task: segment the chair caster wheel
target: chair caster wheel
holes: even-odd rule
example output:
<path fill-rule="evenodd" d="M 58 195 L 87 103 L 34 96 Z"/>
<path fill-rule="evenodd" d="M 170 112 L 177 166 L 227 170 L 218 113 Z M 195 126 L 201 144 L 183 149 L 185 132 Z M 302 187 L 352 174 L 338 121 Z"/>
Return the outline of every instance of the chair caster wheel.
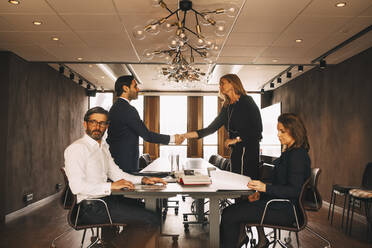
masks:
<path fill-rule="evenodd" d="M 188 221 L 188 216 L 184 214 L 183 219 L 184 221 Z"/>
<path fill-rule="evenodd" d="M 178 215 L 179 209 L 177 208 L 175 208 L 175 215 Z"/>

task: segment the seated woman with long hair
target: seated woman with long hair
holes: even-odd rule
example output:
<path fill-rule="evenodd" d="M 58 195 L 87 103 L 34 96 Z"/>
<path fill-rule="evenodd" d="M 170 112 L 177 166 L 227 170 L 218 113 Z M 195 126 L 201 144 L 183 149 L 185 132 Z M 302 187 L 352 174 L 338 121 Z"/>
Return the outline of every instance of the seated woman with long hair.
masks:
<path fill-rule="evenodd" d="M 240 230 L 240 225 L 244 223 L 259 223 L 266 204 L 269 200 L 277 198 L 288 199 L 297 206 L 299 197 L 303 184 L 311 176 L 310 159 L 308 155 L 309 145 L 305 126 L 300 118 L 294 114 L 290 113 L 286 113 L 279 116 L 277 125 L 278 137 L 282 146 L 282 152 L 281 157 L 274 161 L 274 174 L 272 184 L 266 184 L 258 180 L 253 180 L 248 183 L 249 188 L 260 192 L 260 199 L 255 201 L 244 200 L 230 206 L 223 210 L 220 228 L 221 228 L 221 247 L 232 248 L 237 247 Z M 265 219 L 265 223 L 284 225 L 290 225 L 295 222 L 295 218 L 292 207 L 288 203 L 275 202 L 267 213 Z M 260 248 L 264 247 L 268 247 L 269 242 L 266 237 L 262 227 L 257 227 L 259 241 L 256 247 Z"/>

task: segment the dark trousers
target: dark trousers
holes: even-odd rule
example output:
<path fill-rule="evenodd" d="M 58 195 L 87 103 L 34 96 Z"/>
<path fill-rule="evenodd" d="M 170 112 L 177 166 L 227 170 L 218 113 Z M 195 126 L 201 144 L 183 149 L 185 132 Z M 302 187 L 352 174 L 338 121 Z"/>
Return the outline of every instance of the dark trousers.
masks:
<path fill-rule="evenodd" d="M 251 223 L 255 224 L 260 223 L 264 208 L 267 201 L 265 200 L 260 200 L 253 202 L 249 202 L 247 199 L 236 204 L 231 205 L 223 210 L 220 227 L 221 243 L 221 247 L 226 248 L 236 248 L 239 237 L 240 228 L 241 224 L 247 224 Z M 272 209 L 268 209 L 265 218 L 264 223 L 276 224 L 281 225 L 291 225 L 295 220 L 294 214 L 291 206 L 280 204 L 276 204 Z"/>
<path fill-rule="evenodd" d="M 144 204 L 135 199 L 126 198 L 122 196 L 118 195 L 111 195 L 106 197 L 101 198 L 107 203 L 113 223 L 122 224 L 135 225 L 139 225 L 160 226 L 160 216 L 154 212 L 145 209 Z M 81 203 L 80 216 L 79 218 L 83 224 L 109 223 L 109 220 L 106 211 L 105 207 L 102 203 L 93 201 L 87 202 L 84 201 Z"/>
<path fill-rule="evenodd" d="M 251 179 L 258 179 L 259 172 L 258 168 L 259 164 L 259 141 L 255 142 L 251 142 L 244 146 L 238 143 L 232 147 L 232 152 L 230 157 L 231 159 L 231 166 L 232 172 L 245 175 L 251 177 Z"/>

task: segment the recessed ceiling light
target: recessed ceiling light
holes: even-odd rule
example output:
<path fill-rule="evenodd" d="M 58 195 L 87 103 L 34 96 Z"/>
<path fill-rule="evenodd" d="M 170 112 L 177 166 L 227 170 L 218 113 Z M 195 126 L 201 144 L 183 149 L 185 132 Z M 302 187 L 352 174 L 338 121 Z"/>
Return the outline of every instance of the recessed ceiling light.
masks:
<path fill-rule="evenodd" d="M 20 1 L 16 0 L 8 0 L 9 3 L 16 5 L 20 4 Z"/>
<path fill-rule="evenodd" d="M 37 26 L 41 25 L 43 23 L 40 21 L 33 21 L 32 23 Z"/>
<path fill-rule="evenodd" d="M 106 77 L 102 76 L 100 77 L 103 79 Z"/>
<path fill-rule="evenodd" d="M 296 39 L 295 41 L 296 43 L 300 43 L 304 41 L 301 39 Z"/>
<path fill-rule="evenodd" d="M 271 61 L 275 63 L 279 61 L 277 59 L 273 59 L 273 60 Z"/>
<path fill-rule="evenodd" d="M 57 37 L 52 37 L 51 39 L 54 41 L 58 41 L 60 39 Z"/>
<path fill-rule="evenodd" d="M 76 59 L 80 61 L 84 59 L 82 57 L 78 57 L 78 58 Z"/>
<path fill-rule="evenodd" d="M 335 5 L 337 7 L 345 7 L 346 5 L 346 3 L 344 2 L 340 2 Z"/>

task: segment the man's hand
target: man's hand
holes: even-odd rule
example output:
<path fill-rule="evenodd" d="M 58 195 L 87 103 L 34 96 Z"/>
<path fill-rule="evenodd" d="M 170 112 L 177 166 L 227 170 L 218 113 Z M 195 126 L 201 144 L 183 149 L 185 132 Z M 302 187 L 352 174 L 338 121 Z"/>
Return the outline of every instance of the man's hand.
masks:
<path fill-rule="evenodd" d="M 239 138 L 241 137 L 237 137 L 234 139 L 226 139 L 225 143 L 225 147 L 228 148 L 229 148 L 229 146 L 237 143 L 243 141 Z"/>
<path fill-rule="evenodd" d="M 185 136 L 180 134 L 176 134 L 175 137 L 175 144 L 178 145 L 182 144 L 185 139 Z"/>
<path fill-rule="evenodd" d="M 111 184 L 111 190 L 118 189 L 126 188 L 132 190 L 134 190 L 135 187 L 134 187 L 133 183 L 124 179 L 122 179 L 117 181 L 116 181 L 112 183 Z"/>
<path fill-rule="evenodd" d="M 162 179 L 157 177 L 143 177 L 141 181 L 142 184 L 152 185 L 158 183 L 163 183 L 161 184 L 165 185 L 168 183 L 166 182 Z"/>
<path fill-rule="evenodd" d="M 266 192 L 266 184 L 258 180 L 254 180 L 250 181 L 247 185 L 250 189 L 256 190 L 260 192 Z"/>

